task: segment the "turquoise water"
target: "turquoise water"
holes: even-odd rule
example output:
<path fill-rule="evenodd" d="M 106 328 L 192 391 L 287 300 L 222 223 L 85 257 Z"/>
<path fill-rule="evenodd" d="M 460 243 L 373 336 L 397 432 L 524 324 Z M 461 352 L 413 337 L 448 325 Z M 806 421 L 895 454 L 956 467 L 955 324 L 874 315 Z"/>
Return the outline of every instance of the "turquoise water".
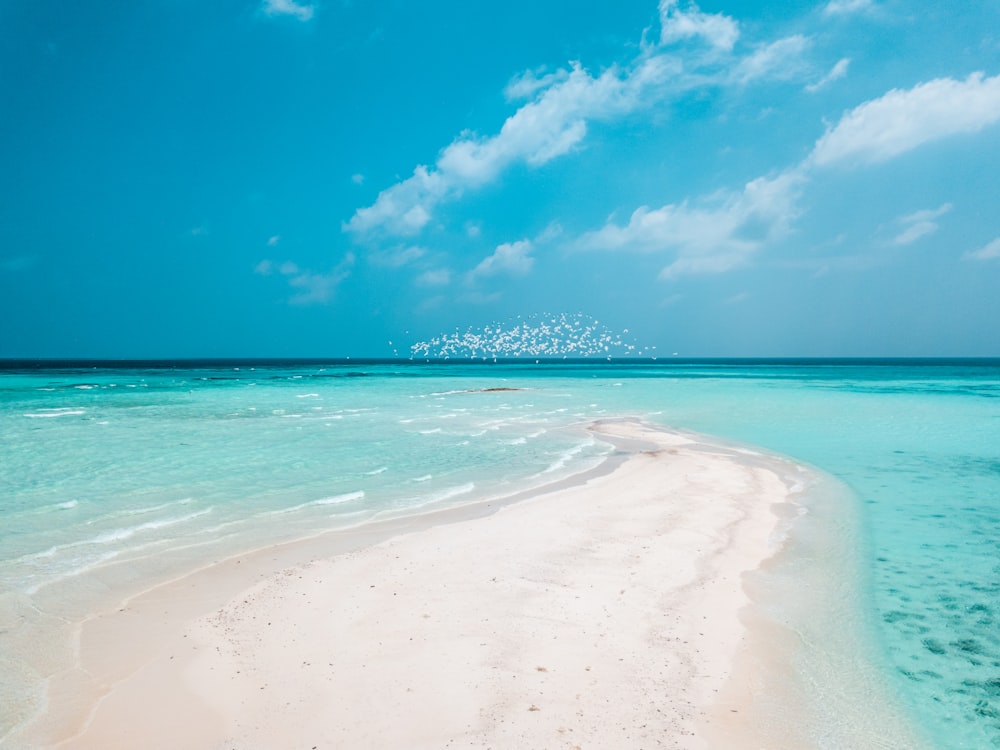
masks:
<path fill-rule="evenodd" d="M 596 417 L 625 414 L 757 445 L 816 466 L 842 480 L 856 496 L 842 510 L 858 520 L 849 542 L 862 573 L 854 583 L 862 619 L 874 645 L 873 666 L 937 747 L 1000 748 L 1000 362 L 667 362 L 458 365 L 398 363 L 224 364 L 163 368 L 0 370 L 0 632 L 0 738 L 38 708 L 46 680 L 71 653 L 55 643 L 75 616 L 128 590 L 238 551 L 437 503 L 457 503 L 545 484 L 597 463 L 610 451 L 579 428 Z"/>

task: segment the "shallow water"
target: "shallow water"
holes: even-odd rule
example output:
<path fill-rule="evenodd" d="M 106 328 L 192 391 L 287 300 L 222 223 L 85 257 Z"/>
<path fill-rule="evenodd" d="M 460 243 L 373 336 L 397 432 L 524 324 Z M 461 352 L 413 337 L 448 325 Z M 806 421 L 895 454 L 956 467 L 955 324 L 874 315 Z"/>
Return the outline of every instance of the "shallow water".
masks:
<path fill-rule="evenodd" d="M 626 414 L 762 446 L 824 469 L 846 483 L 857 497 L 843 517 L 858 518 L 847 535 L 859 630 L 872 635 L 872 673 L 887 683 L 939 747 L 1000 748 L 1000 421 L 1000 362 L 663 363 L 444 365 L 397 363 L 211 365 L 167 368 L 9 370 L 0 373 L 0 629 L 10 634 L 1 647 L 0 737 L 37 707 L 45 676 L 68 652 L 38 655 L 34 644 L 64 632 L 64 622 L 113 595 L 106 582 L 137 586 L 240 550 L 435 503 L 457 503 L 553 481 L 599 462 L 609 449 L 578 428 L 597 417 Z"/>

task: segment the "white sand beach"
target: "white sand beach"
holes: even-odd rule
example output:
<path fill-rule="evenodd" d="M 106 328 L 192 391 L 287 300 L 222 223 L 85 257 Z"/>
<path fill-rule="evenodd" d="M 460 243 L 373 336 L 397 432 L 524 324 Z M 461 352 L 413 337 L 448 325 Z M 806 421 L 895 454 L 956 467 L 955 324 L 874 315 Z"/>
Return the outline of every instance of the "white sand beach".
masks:
<path fill-rule="evenodd" d="M 754 709 L 734 667 L 747 638 L 740 614 L 749 601 L 741 579 L 776 551 L 781 504 L 792 502 L 790 484 L 752 453 L 626 420 L 595 424 L 594 433 L 620 447 L 603 471 L 513 502 L 485 502 L 365 529 L 335 533 L 229 560 L 146 592 L 84 623 L 80 637 L 80 668 L 55 683 L 48 714 L 32 728 L 37 744 L 64 748 L 564 748 L 721 748 L 718 739 L 750 731 L 742 719 Z M 751 736 L 740 747 L 757 747 Z"/>

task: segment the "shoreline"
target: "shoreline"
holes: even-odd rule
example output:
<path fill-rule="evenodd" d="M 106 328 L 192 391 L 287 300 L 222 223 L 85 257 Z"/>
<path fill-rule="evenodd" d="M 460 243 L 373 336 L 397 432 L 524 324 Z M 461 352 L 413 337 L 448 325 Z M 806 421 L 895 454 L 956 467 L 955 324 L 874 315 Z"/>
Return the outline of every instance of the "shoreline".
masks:
<path fill-rule="evenodd" d="M 797 489 L 775 470 L 777 459 L 693 435 L 629 421 L 603 421 L 590 430 L 618 448 L 596 468 L 541 490 L 338 530 L 226 560 L 134 596 L 115 611 L 91 617 L 80 628 L 80 668 L 59 678 L 50 693 L 50 712 L 29 729 L 36 745 L 53 747 L 219 747 L 223 741 L 269 746 L 440 747 L 448 741 L 516 746 L 632 745 L 644 739 L 682 748 L 716 747 L 719 738 L 738 736 L 746 746 L 759 746 L 760 727 L 745 718 L 759 707 L 745 689 L 749 672 L 773 667 L 759 636 L 770 628 L 752 610 L 744 579 L 781 551 Z"/>

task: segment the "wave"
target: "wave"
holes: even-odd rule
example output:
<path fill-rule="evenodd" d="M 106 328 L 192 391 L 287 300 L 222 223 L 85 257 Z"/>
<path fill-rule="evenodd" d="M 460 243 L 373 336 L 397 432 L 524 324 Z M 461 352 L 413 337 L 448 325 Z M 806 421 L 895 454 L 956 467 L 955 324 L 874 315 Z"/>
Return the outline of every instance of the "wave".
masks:
<path fill-rule="evenodd" d="M 54 558 L 63 551 L 82 547 L 106 545 L 127 539 L 145 531 L 160 529 L 180 524 L 211 513 L 215 508 L 211 507 L 183 516 L 172 517 L 146 522 L 138 525 L 118 528 L 103 532 L 87 539 L 52 546 L 44 551 L 26 554 L 17 559 L 22 561 Z"/>
<path fill-rule="evenodd" d="M 593 444 L 592 442 L 588 442 L 578 444 L 560 454 L 557 459 L 544 470 L 541 474 L 549 474 L 564 468 L 570 461 L 581 453 L 584 449 Z"/>
<path fill-rule="evenodd" d="M 112 519 L 117 518 L 128 517 L 147 514 L 156 512 L 180 505 L 187 505 L 193 502 L 193 498 L 189 497 L 152 506 L 136 508 L 128 508 L 108 513 L 104 515 L 85 522 L 85 525 L 90 526 Z"/>
<path fill-rule="evenodd" d="M 365 491 L 356 491 L 343 494 L 306 502 L 297 505 L 268 512 L 263 515 L 282 515 L 313 507 L 327 505 L 335 505 L 349 502 L 361 499 L 365 497 Z"/>
<path fill-rule="evenodd" d="M 24 413 L 23 416 L 29 418 L 52 418 L 66 416 L 76 416 L 85 414 L 86 412 L 84 408 L 64 407 L 65 408 L 40 409 L 34 412 Z"/>

